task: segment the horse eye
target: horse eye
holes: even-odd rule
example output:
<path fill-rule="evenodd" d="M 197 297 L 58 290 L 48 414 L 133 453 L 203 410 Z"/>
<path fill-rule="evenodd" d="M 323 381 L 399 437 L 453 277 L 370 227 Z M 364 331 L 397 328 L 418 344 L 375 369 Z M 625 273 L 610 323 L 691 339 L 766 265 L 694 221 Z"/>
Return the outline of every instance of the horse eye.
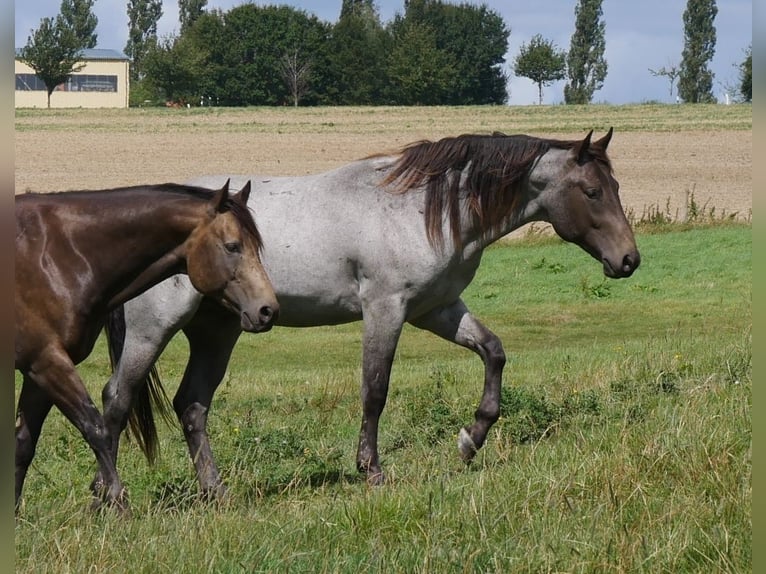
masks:
<path fill-rule="evenodd" d="M 230 253 L 241 253 L 241 244 L 238 242 L 228 242 L 224 244 L 225 249 Z"/>
<path fill-rule="evenodd" d="M 601 189 L 599 188 L 588 188 L 584 190 L 585 193 L 589 199 L 596 199 L 600 198 L 601 194 Z"/>

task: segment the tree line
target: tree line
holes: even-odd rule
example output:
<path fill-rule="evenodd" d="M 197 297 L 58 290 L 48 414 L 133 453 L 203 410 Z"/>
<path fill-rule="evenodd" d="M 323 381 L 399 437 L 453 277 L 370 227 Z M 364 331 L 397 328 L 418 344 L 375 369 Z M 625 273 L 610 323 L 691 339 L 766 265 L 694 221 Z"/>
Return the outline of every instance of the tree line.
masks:
<path fill-rule="evenodd" d="M 179 35 L 148 42 L 149 46 L 133 69 L 133 81 L 142 85 L 148 100 L 160 93 L 167 100 L 209 101 L 217 105 L 370 105 L 499 104 L 507 102 L 505 60 L 510 32 L 502 18 L 489 8 L 466 3 L 458 5 L 431 0 L 412 0 L 405 2 L 405 10 L 384 26 L 372 0 L 343 0 L 337 23 L 329 24 L 308 13 L 288 6 L 244 4 L 226 11 L 204 11 L 199 0 L 194 11 L 181 11 L 188 15 Z M 181 0 L 179 6 L 189 5 Z"/>
<path fill-rule="evenodd" d="M 180 33 L 158 39 L 156 25 L 162 15 L 162 0 L 127 0 L 129 31 L 125 52 L 131 60 L 131 105 L 147 102 L 182 101 L 197 105 L 447 105 L 502 104 L 508 102 L 506 56 L 510 29 L 499 14 L 483 4 L 455 4 L 437 0 L 404 0 L 404 11 L 383 25 L 373 0 L 342 0 L 338 22 L 328 23 L 302 10 L 283 5 L 242 4 L 227 11 L 206 9 L 207 0 L 179 0 Z M 574 12 L 574 31 L 568 51 L 561 50 L 539 34 L 521 46 L 510 67 L 515 75 L 535 81 L 542 104 L 543 87 L 565 78 L 564 97 L 567 104 L 588 104 L 606 79 L 605 30 L 601 0 L 578 0 Z M 78 48 L 94 47 L 96 20 L 92 13 L 93 0 L 63 0 L 59 17 L 43 19 L 20 55 L 50 87 L 49 92 L 76 68 Z M 686 102 L 716 101 L 712 94 L 713 75 L 708 66 L 715 49 L 716 0 L 688 0 L 684 16 L 684 48 L 681 66 L 672 68 L 671 89 L 677 80 L 679 96 Z M 750 52 L 740 67 L 740 92 L 744 101 L 752 100 Z M 665 68 L 653 75 L 671 75 Z"/>

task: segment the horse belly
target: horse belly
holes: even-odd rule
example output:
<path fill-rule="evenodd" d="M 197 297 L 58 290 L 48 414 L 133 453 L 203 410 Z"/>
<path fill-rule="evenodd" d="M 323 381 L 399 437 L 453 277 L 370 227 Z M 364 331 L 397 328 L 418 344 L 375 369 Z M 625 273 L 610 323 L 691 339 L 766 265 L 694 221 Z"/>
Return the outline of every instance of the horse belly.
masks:
<path fill-rule="evenodd" d="M 280 313 L 276 326 L 295 327 L 306 327 L 343 324 L 357 321 L 362 319 L 361 307 L 357 301 L 337 298 L 333 300 L 308 296 L 287 295 L 277 292 L 277 297 L 280 302 Z"/>
<path fill-rule="evenodd" d="M 347 268 L 327 265 L 311 265 L 307 262 L 295 262 L 295 258 L 278 259 L 265 259 L 264 263 L 280 303 L 280 314 L 276 325 L 295 327 L 300 327 L 341 324 L 361 320 L 362 312 L 358 284 Z"/>

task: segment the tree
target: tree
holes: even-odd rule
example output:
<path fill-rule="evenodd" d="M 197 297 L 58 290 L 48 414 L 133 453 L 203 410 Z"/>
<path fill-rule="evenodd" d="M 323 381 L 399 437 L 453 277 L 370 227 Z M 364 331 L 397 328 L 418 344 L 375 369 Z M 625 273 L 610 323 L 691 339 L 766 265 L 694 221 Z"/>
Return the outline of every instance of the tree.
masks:
<path fill-rule="evenodd" d="M 303 11 L 284 5 L 258 6 L 254 4 L 242 4 L 224 14 L 224 33 L 216 53 L 212 55 L 211 62 L 216 74 L 215 83 L 212 87 L 216 100 L 224 105 L 276 105 L 293 104 L 294 100 L 282 73 L 282 64 L 285 54 L 311 55 L 312 84 L 307 86 L 302 98 L 306 103 L 316 103 L 317 97 L 313 81 L 314 76 L 326 77 L 326 49 L 329 26 Z M 195 31 L 200 22 L 194 25 Z"/>
<path fill-rule="evenodd" d="M 575 7 L 575 31 L 571 38 L 570 47 L 567 57 L 567 65 L 569 81 L 564 88 L 564 96 L 566 104 L 586 104 L 591 102 L 594 92 L 602 87 L 607 73 L 607 63 L 604 58 L 605 46 L 605 24 L 602 18 L 602 0 L 580 0 Z"/>
<path fill-rule="evenodd" d="M 199 96 L 205 98 L 209 105 L 214 104 L 219 105 L 225 101 L 225 86 L 228 76 L 233 72 L 226 60 L 230 44 L 226 31 L 225 16 L 222 10 L 213 9 L 205 12 L 188 28 L 183 37 L 199 56 L 199 66 L 197 77 Z"/>
<path fill-rule="evenodd" d="M 547 86 L 566 77 L 566 52 L 557 50 L 553 42 L 545 39 L 538 33 L 530 40 L 529 45 L 523 42 L 514 61 L 514 72 L 517 76 L 529 78 L 538 85 L 539 103 L 542 104 L 543 92 L 543 86 Z"/>
<path fill-rule="evenodd" d="M 20 51 L 19 59 L 31 67 L 46 87 L 47 93 L 47 107 L 50 108 L 50 101 L 51 95 L 55 88 L 66 81 L 72 73 L 79 71 L 85 65 L 80 62 L 81 58 L 82 46 L 72 29 L 68 27 L 63 17 L 60 13 L 55 19 L 49 18 L 43 18 L 38 29 L 33 31 L 26 44 Z"/>
<path fill-rule="evenodd" d="M 451 88 L 454 84 L 455 66 L 450 54 L 437 48 L 436 43 L 436 35 L 430 27 L 410 22 L 401 29 L 393 44 L 393 48 L 389 55 L 387 68 L 390 81 L 390 98 L 392 103 L 399 105 L 434 105 L 441 104 L 449 98 Z"/>
<path fill-rule="evenodd" d="M 387 35 L 380 22 L 379 15 L 370 1 L 352 1 L 346 0 L 343 4 L 340 17 L 333 27 L 328 41 L 329 75 L 326 94 L 329 103 L 337 105 L 368 105 L 380 103 L 383 96 L 383 89 L 388 83 L 385 76 L 387 49 Z"/>
<path fill-rule="evenodd" d="M 144 61 L 145 80 L 149 86 L 161 94 L 165 102 L 185 102 L 198 101 L 200 97 L 199 82 L 199 76 L 203 54 L 196 49 L 191 38 L 183 35 L 178 37 L 169 37 L 159 40 L 148 49 Z"/>
<path fill-rule="evenodd" d="M 716 0 L 688 0 L 683 16 L 684 30 L 684 45 L 679 77 L 678 92 L 681 98 L 687 103 L 707 103 L 716 101 L 712 92 L 714 74 L 708 69 L 708 64 L 712 59 L 715 53 L 716 33 L 714 22 L 717 12 Z"/>
<path fill-rule="evenodd" d="M 746 57 L 739 67 L 740 71 L 739 82 L 739 92 L 744 102 L 752 102 L 752 44 L 746 49 Z"/>
<path fill-rule="evenodd" d="M 428 27 L 434 35 L 436 50 L 450 62 L 450 84 L 438 103 L 456 105 L 501 104 L 507 101 L 507 78 L 504 67 L 510 33 L 501 16 L 484 5 L 476 6 L 466 2 L 459 4 L 447 3 L 440 0 L 407 0 L 405 4 L 405 16 L 395 18 L 388 31 L 393 38 L 401 37 L 400 29 L 405 26 Z"/>
<path fill-rule="evenodd" d="M 97 35 L 95 31 L 98 23 L 98 19 L 92 11 L 95 0 L 62 0 L 60 10 L 63 21 L 66 26 L 71 29 L 82 48 L 95 48 L 97 44 Z"/>
<path fill-rule="evenodd" d="M 207 0 L 178 0 L 180 28 L 180 34 L 183 35 L 204 12 L 204 9 L 207 4 Z"/>
<path fill-rule="evenodd" d="M 130 72 L 131 80 L 136 81 L 141 80 L 144 75 L 143 65 L 145 56 L 149 50 L 157 41 L 157 24 L 162 15 L 162 0 L 127 0 L 127 12 L 129 20 L 128 40 L 125 49 L 125 53 L 132 61 Z"/>
<path fill-rule="evenodd" d="M 300 98 L 307 92 L 311 70 L 311 65 L 310 60 L 304 59 L 296 47 L 292 52 L 286 52 L 281 59 L 281 71 L 293 101 L 293 105 L 297 108 Z"/>
<path fill-rule="evenodd" d="M 660 76 L 664 76 L 668 78 L 670 83 L 669 90 L 669 94 L 672 102 L 673 92 L 674 86 L 680 72 L 677 65 L 669 65 L 668 68 L 663 67 L 658 70 L 654 70 L 650 68 L 649 71 L 652 75 L 656 77 Z"/>
<path fill-rule="evenodd" d="M 364 18 L 379 18 L 377 11 L 374 4 L 373 0 L 342 0 L 341 10 L 339 19 L 352 15 L 362 16 Z"/>

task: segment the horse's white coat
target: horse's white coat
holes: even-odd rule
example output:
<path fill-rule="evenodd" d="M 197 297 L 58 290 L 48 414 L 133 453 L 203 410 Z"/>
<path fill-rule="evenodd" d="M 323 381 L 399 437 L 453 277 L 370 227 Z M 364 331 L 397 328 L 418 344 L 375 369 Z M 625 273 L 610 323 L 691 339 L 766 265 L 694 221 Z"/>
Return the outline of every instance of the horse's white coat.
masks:
<path fill-rule="evenodd" d="M 362 404 L 364 412 L 356 465 L 375 483 L 382 477 L 377 450 L 377 424 L 386 399 L 391 363 L 403 322 L 407 321 L 478 353 L 486 365 L 485 386 L 474 424 L 460 433 L 459 446 L 463 458 L 470 459 L 483 442 L 499 411 L 500 379 L 505 357 L 500 341 L 469 312 L 459 297 L 475 275 L 484 247 L 530 221 L 549 221 L 564 239 L 576 242 L 604 264 L 605 273 L 623 276 L 633 272 L 624 261 L 639 263 L 635 243 L 610 177 L 598 203 L 585 198 L 584 189 L 605 181 L 592 160 L 575 167 L 576 150 L 551 148 L 534 163 L 521 187 L 520 205 L 495 233 L 478 228 L 475 218 L 465 208 L 461 227 L 462 249 L 454 250 L 445 220 L 443 249 L 428 242 L 424 220 L 424 192 L 420 188 L 397 194 L 379 185 L 397 157 L 379 157 L 358 161 L 322 174 L 297 177 L 266 177 L 255 175 L 225 175 L 196 177 L 187 183 L 215 188 L 230 178 L 233 189 L 253 183 L 249 203 L 264 241 L 263 261 L 281 306 L 277 325 L 299 327 L 330 325 L 364 319 Z M 125 354 L 104 395 L 113 419 L 124 425 L 125 402 L 169 339 L 194 316 L 203 299 L 181 275 L 163 283 L 125 305 L 127 328 Z M 227 347 L 210 351 L 205 363 L 219 380 L 207 381 L 190 366 L 175 401 L 178 416 L 184 419 L 184 408 L 197 403 L 206 411 L 232 350 Z M 221 485 L 211 456 L 196 467 L 203 489 L 214 490 Z M 220 327 L 221 339 L 236 341 L 236 327 L 224 327 L 223 319 Z M 189 444 L 191 452 L 208 449 L 202 418 L 201 443 Z M 217 345 L 212 336 L 196 352 L 201 369 L 204 348 Z M 579 225 L 571 222 L 574 209 L 584 214 Z M 192 390 L 194 376 L 207 391 Z"/>

